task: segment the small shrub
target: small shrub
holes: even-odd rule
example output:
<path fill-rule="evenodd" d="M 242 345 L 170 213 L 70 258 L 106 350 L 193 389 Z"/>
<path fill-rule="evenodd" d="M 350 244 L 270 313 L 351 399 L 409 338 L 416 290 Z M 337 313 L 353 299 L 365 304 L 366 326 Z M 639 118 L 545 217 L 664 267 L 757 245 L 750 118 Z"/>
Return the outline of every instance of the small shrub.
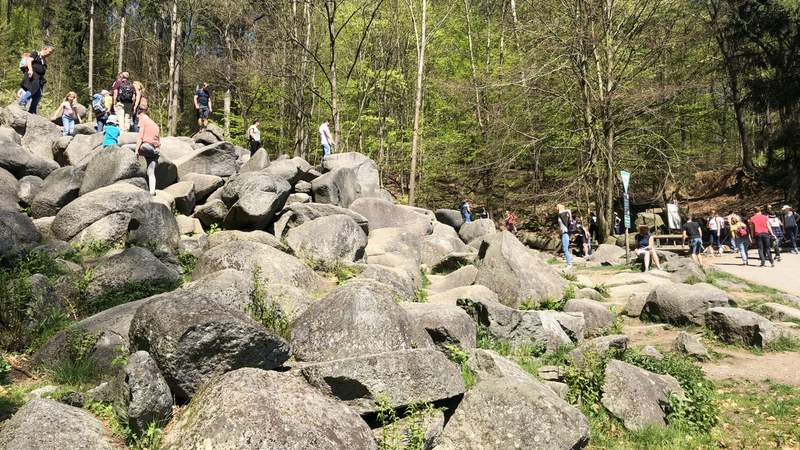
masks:
<path fill-rule="evenodd" d="M 64 353 L 58 361 L 44 369 L 53 383 L 63 385 L 82 386 L 97 380 L 99 373 L 95 362 L 88 357 L 95 344 L 98 336 L 83 330 L 71 330 L 66 334 L 64 349 Z"/>
<path fill-rule="evenodd" d="M 10 384 L 11 380 L 10 376 L 11 374 L 12 368 L 10 364 L 3 356 L 0 356 L 0 385 L 5 385 Z"/>
<path fill-rule="evenodd" d="M 539 305 L 539 309 L 551 310 L 556 311 L 562 311 L 565 305 L 567 300 L 563 298 L 561 299 L 545 298 L 541 300 Z"/>
<path fill-rule="evenodd" d="M 449 344 L 445 344 L 445 349 L 450 360 L 459 365 L 465 388 L 469 389 L 476 384 L 476 377 L 474 372 L 468 367 L 468 355 L 466 351 L 457 346 Z"/>
<path fill-rule="evenodd" d="M 519 308 L 519 309 L 524 311 L 533 310 L 537 309 L 537 305 L 535 301 L 534 302 L 532 298 L 528 297 L 522 303 Z"/>
<path fill-rule="evenodd" d="M 571 272 L 562 272 L 561 274 L 564 279 L 571 282 L 577 282 L 577 275 Z"/>
<path fill-rule="evenodd" d="M 219 224 L 213 223 L 215 224 L 211 224 L 211 225 L 206 233 L 208 237 L 209 236 L 210 236 L 221 230 Z"/>
<path fill-rule="evenodd" d="M 124 245 L 120 242 L 92 241 L 82 244 L 81 247 L 81 253 L 87 256 L 92 257 L 98 257 L 104 255 L 113 249 L 120 248 Z"/>
<path fill-rule="evenodd" d="M 181 268 L 181 272 L 184 283 L 191 280 L 192 273 L 193 273 L 196 267 L 198 257 L 190 253 L 181 253 L 179 256 L 179 261 Z"/>
<path fill-rule="evenodd" d="M 602 397 L 606 366 L 611 357 L 609 353 L 601 354 L 593 350 L 589 349 L 582 352 L 583 359 L 580 365 L 567 366 L 564 376 L 565 381 L 569 388 L 567 399 L 570 403 L 586 408 L 599 404 Z"/>
<path fill-rule="evenodd" d="M 603 284 L 601 284 L 594 287 L 595 291 L 596 291 L 604 298 L 609 298 L 610 296 L 610 292 L 608 288 Z"/>
<path fill-rule="evenodd" d="M 614 317 L 612 325 L 608 330 L 608 334 L 623 334 L 624 318 L 622 314 L 617 310 L 616 306 L 611 306 L 610 310 Z"/>
<path fill-rule="evenodd" d="M 563 299 L 565 302 L 569 300 L 574 299 L 576 296 L 576 286 L 572 284 L 569 284 L 565 289 L 564 296 L 563 294 Z"/>
<path fill-rule="evenodd" d="M 87 315 L 91 315 L 119 305 L 134 301 L 177 289 L 181 285 L 181 281 L 172 282 L 170 281 L 163 281 L 161 282 L 131 282 L 118 289 L 112 291 L 86 301 L 85 307 Z"/>
<path fill-rule="evenodd" d="M 381 437 L 380 450 L 421 450 L 425 449 L 426 420 L 436 409 L 429 403 L 419 403 L 410 405 L 406 408 L 402 417 L 398 417 L 387 396 L 383 395 L 377 399 L 378 407 L 377 419 L 381 427 Z"/>
<path fill-rule="evenodd" d="M 417 289 L 415 292 L 415 296 L 414 301 L 417 303 L 426 303 L 428 298 L 428 293 L 426 289 L 422 288 L 423 289 Z"/>
<path fill-rule="evenodd" d="M 247 311 L 254 320 L 260 323 L 267 329 L 279 336 L 285 339 L 290 339 L 291 333 L 291 320 L 278 304 L 269 298 L 264 288 L 261 276 L 261 269 L 258 268 L 253 271 L 252 278 L 252 287 L 249 296 L 250 302 L 246 307 Z"/>

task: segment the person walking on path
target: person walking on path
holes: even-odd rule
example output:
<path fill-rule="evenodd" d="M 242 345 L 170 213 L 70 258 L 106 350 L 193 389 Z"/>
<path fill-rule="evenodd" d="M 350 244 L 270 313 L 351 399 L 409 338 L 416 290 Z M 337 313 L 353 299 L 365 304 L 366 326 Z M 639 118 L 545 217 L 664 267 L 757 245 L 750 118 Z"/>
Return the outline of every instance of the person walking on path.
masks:
<path fill-rule="evenodd" d="M 465 199 L 461 204 L 459 207 L 462 217 L 463 218 L 465 223 L 471 223 L 472 220 L 470 204 L 469 204 L 468 200 Z"/>
<path fill-rule="evenodd" d="M 752 235 L 755 236 L 758 246 L 760 262 L 760 267 L 764 267 L 767 260 L 768 260 L 773 268 L 775 266 L 772 254 L 770 249 L 771 243 L 771 239 L 774 235 L 768 223 L 768 217 L 757 208 L 755 208 L 749 221 Z"/>
<path fill-rule="evenodd" d="M 325 119 L 323 123 L 320 125 L 319 130 L 320 141 L 323 151 L 323 157 L 330 155 L 335 144 L 330 131 L 329 124 L 329 120 Z"/>
<path fill-rule="evenodd" d="M 651 260 L 658 270 L 662 270 L 656 249 L 654 237 L 650 232 L 650 227 L 647 225 L 640 225 L 638 234 L 635 237 L 636 247 L 635 251 L 637 255 L 642 255 L 644 259 L 644 272 L 649 271 Z"/>
<path fill-rule="evenodd" d="M 748 251 L 751 241 L 747 225 L 743 223 L 739 216 L 732 214 L 729 218 L 730 230 L 734 245 L 734 248 L 738 250 L 743 265 L 748 265 Z"/>
<path fill-rule="evenodd" d="M 160 155 L 159 153 L 160 143 L 160 131 L 159 127 L 148 115 L 148 102 L 145 100 L 139 104 L 140 113 L 139 118 L 139 133 L 135 149 L 137 156 L 141 155 L 145 158 L 147 165 L 148 184 L 151 195 L 155 196 L 156 185 L 155 168 Z"/>
<path fill-rule="evenodd" d="M 710 237 L 710 242 L 712 249 L 712 255 L 714 248 L 717 248 L 719 255 L 723 255 L 722 240 L 722 232 L 724 228 L 724 219 L 717 214 L 716 210 L 712 210 L 711 215 L 708 219 L 708 226 Z"/>
<path fill-rule="evenodd" d="M 800 218 L 789 205 L 784 205 L 781 210 L 782 212 L 783 225 L 785 234 L 788 242 L 791 244 L 792 248 L 791 252 L 794 254 L 798 254 L 797 242 L 798 224 Z"/>
<path fill-rule="evenodd" d="M 691 216 L 689 216 L 686 223 L 682 226 L 684 244 L 688 241 L 691 258 L 698 264 L 703 265 L 702 255 L 701 257 L 702 249 L 702 230 L 699 223 L 695 222 Z"/>
<path fill-rule="evenodd" d="M 80 117 L 75 113 L 74 104 L 77 94 L 71 91 L 65 97 L 56 115 L 60 115 L 62 122 L 63 136 L 71 136 L 74 132 L 76 122 L 80 122 Z"/>
<path fill-rule="evenodd" d="M 119 73 L 117 80 L 112 84 L 112 102 L 114 106 L 115 114 L 120 122 L 120 127 L 121 131 L 130 131 L 132 125 L 133 109 L 137 99 L 137 92 L 131 80 L 128 72 L 124 71 Z"/>
<path fill-rule="evenodd" d="M 45 77 L 47 69 L 47 65 L 46 58 L 52 54 L 54 48 L 50 45 L 46 45 L 38 52 L 31 52 L 27 67 L 28 82 L 31 102 L 28 111 L 29 113 L 36 114 L 38 110 L 38 106 L 42 98 L 46 81 Z"/>
<path fill-rule="evenodd" d="M 251 156 L 257 151 L 261 148 L 261 133 L 259 128 L 260 124 L 260 120 L 255 120 L 255 122 L 249 127 L 247 132 L 249 144 L 250 152 Z"/>
<path fill-rule="evenodd" d="M 770 209 L 768 219 L 768 223 L 774 237 L 774 256 L 776 261 L 781 261 L 781 247 L 784 235 L 783 224 L 780 218 Z"/>
<path fill-rule="evenodd" d="M 515 225 L 515 216 L 508 210 L 506 210 L 505 224 L 506 226 L 507 231 L 511 232 L 511 233 L 515 234 L 517 233 L 517 229 Z"/>
<path fill-rule="evenodd" d="M 106 121 L 103 132 L 104 132 L 104 138 L 102 143 L 103 149 L 118 144 L 119 139 L 120 135 L 120 130 L 118 126 L 118 120 L 116 115 L 109 115 Z"/>
<path fill-rule="evenodd" d="M 561 237 L 562 250 L 564 254 L 567 270 L 571 270 L 573 259 L 570 250 L 570 234 L 574 229 L 575 225 L 572 216 L 571 211 L 561 204 L 557 204 L 558 218 L 558 224 Z"/>
<path fill-rule="evenodd" d="M 207 128 L 210 114 L 213 112 L 212 107 L 211 95 L 209 90 L 209 86 L 207 82 L 203 82 L 201 87 L 197 89 L 194 98 L 194 103 L 197 114 L 197 122 L 199 127 L 199 131 L 203 131 Z"/>

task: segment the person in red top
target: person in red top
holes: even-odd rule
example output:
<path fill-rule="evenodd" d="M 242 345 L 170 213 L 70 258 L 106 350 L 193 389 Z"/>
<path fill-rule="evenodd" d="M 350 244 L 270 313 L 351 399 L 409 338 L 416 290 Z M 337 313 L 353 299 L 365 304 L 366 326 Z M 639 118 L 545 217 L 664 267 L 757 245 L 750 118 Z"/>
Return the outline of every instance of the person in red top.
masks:
<path fill-rule="evenodd" d="M 771 247 L 771 238 L 775 237 L 768 223 L 768 216 L 764 214 L 757 208 L 753 209 L 753 214 L 749 219 L 751 231 L 751 235 L 755 237 L 758 245 L 758 249 L 759 257 L 761 262 L 760 267 L 764 267 L 766 260 L 768 260 L 773 268 L 775 266 L 770 247 Z"/>
<path fill-rule="evenodd" d="M 515 224 L 515 217 L 510 211 L 506 210 L 506 229 L 510 232 L 516 234 L 517 230 Z"/>
<path fill-rule="evenodd" d="M 148 115 L 148 102 L 143 98 L 139 106 L 139 134 L 135 148 L 136 154 L 144 157 L 147 163 L 148 184 L 151 195 L 155 196 L 156 185 L 155 168 L 160 155 L 159 151 L 160 145 L 160 132 L 159 127 Z"/>

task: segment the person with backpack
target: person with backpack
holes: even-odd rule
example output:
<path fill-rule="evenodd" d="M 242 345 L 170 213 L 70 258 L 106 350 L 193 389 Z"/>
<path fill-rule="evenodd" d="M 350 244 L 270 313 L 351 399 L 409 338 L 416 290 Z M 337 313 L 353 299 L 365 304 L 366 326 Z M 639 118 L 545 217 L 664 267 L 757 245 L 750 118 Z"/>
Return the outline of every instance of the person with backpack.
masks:
<path fill-rule="evenodd" d="M 95 93 L 92 97 L 91 106 L 96 119 L 96 123 L 95 128 L 96 132 L 100 132 L 104 130 L 106 124 L 109 116 L 110 110 L 109 106 L 111 102 L 110 94 L 107 90 L 103 90 L 98 93 Z"/>
<path fill-rule="evenodd" d="M 749 246 L 752 241 L 749 235 L 748 228 L 738 215 L 732 214 L 728 219 L 730 225 L 730 231 L 734 241 L 735 249 L 738 249 L 741 260 L 743 265 L 749 265 L 748 260 L 748 254 Z"/>
<path fill-rule="evenodd" d="M 27 63 L 28 90 L 31 94 L 30 98 L 31 102 L 28 112 L 35 115 L 38 111 L 38 107 L 44 92 L 44 87 L 46 83 L 45 77 L 47 69 L 47 65 L 46 58 L 52 54 L 54 47 L 50 45 L 46 45 L 38 52 L 30 52 L 30 58 Z"/>
<path fill-rule="evenodd" d="M 207 128 L 210 114 L 213 112 L 212 107 L 212 103 L 208 83 L 203 81 L 202 87 L 197 89 L 194 96 L 194 103 L 197 114 L 197 120 L 199 128 L 199 131 L 203 131 Z"/>
<path fill-rule="evenodd" d="M 469 202 L 465 199 L 460 205 L 459 207 L 462 217 L 463 218 L 465 223 L 471 223 L 471 210 Z"/>
<path fill-rule="evenodd" d="M 260 124 L 260 120 L 255 120 L 253 124 L 248 128 L 248 138 L 251 156 L 257 151 L 261 148 L 261 133 L 259 128 Z"/>
<path fill-rule="evenodd" d="M 563 251 L 567 270 L 571 270 L 573 266 L 572 265 L 573 259 L 570 250 L 570 234 L 575 233 L 575 223 L 572 217 L 571 211 L 561 204 L 557 204 L 558 218 L 558 224 L 561 237 L 562 251 Z"/>
<path fill-rule="evenodd" d="M 77 95 L 75 92 L 69 92 L 65 97 L 54 116 L 54 117 L 59 116 L 61 117 L 63 132 L 63 136 L 72 136 L 74 132 L 76 122 L 80 122 L 80 118 L 76 112 L 74 106 Z"/>
<path fill-rule="evenodd" d="M 120 134 L 120 130 L 118 126 L 118 120 L 116 115 L 109 115 L 106 121 L 104 129 L 104 138 L 102 144 L 102 148 L 107 148 L 111 146 L 118 145 Z"/>
<path fill-rule="evenodd" d="M 797 242 L 798 226 L 798 222 L 800 222 L 800 216 L 797 215 L 789 205 L 784 205 L 781 209 L 784 230 L 787 241 L 792 245 L 792 254 L 798 254 Z"/>
<path fill-rule="evenodd" d="M 114 106 L 115 114 L 120 122 L 120 130 L 129 132 L 132 126 L 133 108 L 137 98 L 136 90 L 131 80 L 128 72 L 123 71 L 119 73 L 117 80 L 112 84 L 112 102 Z"/>

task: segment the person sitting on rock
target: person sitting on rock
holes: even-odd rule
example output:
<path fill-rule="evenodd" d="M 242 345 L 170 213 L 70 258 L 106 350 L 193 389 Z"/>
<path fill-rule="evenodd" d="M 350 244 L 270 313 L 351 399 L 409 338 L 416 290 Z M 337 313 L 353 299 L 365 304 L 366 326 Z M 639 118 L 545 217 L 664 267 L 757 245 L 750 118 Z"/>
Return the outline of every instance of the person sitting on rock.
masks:
<path fill-rule="evenodd" d="M 105 148 L 115 145 L 118 145 L 120 134 L 118 119 L 116 115 L 109 115 L 106 121 L 104 129 L 104 137 L 102 145 L 104 149 Z"/>
<path fill-rule="evenodd" d="M 642 255 L 644 259 L 644 270 L 645 272 L 649 271 L 651 260 L 658 270 L 662 270 L 660 264 L 658 255 L 656 249 L 654 237 L 650 232 L 650 227 L 647 225 L 640 225 L 638 234 L 635 237 L 636 247 L 635 251 L 637 255 Z"/>

